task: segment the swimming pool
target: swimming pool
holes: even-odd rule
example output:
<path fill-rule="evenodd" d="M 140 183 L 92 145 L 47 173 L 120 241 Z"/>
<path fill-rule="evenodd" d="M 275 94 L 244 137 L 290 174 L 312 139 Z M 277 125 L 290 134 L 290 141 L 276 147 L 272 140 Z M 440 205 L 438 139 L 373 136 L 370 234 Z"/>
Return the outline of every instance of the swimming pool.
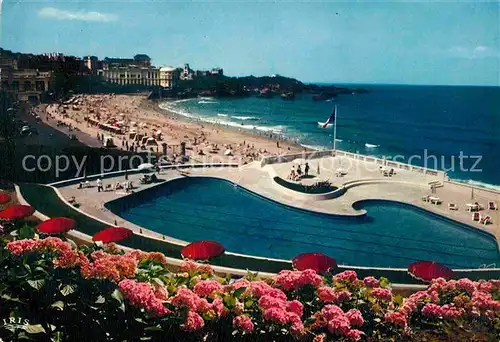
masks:
<path fill-rule="evenodd" d="M 483 264 L 500 263 L 500 259 L 496 242 L 493 237 L 463 225 L 412 206 L 386 201 L 366 201 L 357 203 L 355 207 L 367 210 L 367 216 L 349 218 L 315 213 L 286 206 L 264 198 L 223 180 L 205 177 L 187 177 L 178 179 L 105 204 L 109 209 L 126 220 L 152 230 L 181 240 L 192 241 L 207 239 L 219 241 L 230 252 L 274 258 L 289 259 L 303 252 L 322 252 L 336 259 L 339 264 L 387 267 L 407 267 L 409 263 L 419 260 L 434 260 L 455 268 L 476 268 Z"/>

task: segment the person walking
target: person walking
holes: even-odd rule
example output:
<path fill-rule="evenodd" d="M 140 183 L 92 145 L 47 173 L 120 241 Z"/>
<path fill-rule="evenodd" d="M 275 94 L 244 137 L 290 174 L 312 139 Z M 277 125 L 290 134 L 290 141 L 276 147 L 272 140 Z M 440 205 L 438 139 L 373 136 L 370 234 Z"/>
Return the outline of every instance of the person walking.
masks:
<path fill-rule="evenodd" d="M 98 192 L 101 192 L 103 189 L 103 187 L 101 179 L 97 179 L 97 188 Z"/>
<path fill-rule="evenodd" d="M 305 176 L 308 176 L 309 168 L 310 168 L 307 162 L 306 161 L 304 172 Z"/>

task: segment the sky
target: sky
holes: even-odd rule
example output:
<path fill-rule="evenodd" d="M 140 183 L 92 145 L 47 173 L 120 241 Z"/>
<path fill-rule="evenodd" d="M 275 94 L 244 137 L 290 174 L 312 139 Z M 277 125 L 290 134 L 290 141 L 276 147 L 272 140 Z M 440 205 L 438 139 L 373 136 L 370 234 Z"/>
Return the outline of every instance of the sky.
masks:
<path fill-rule="evenodd" d="M 13 51 L 38 53 L 55 52 L 78 56 L 95 55 L 99 57 L 131 57 L 138 53 L 148 54 L 156 65 L 181 66 L 188 62 L 193 69 L 224 68 L 224 74 L 232 76 L 253 75 L 257 76 L 277 74 L 296 78 L 305 82 L 428 84 L 453 85 L 487 85 L 500 86 L 500 5 L 499 1 L 479 2 L 451 2 L 361 1 L 357 2 L 315 1 L 160 1 L 142 0 L 130 1 L 116 0 L 88 1 L 4 0 L 2 4 L 0 46 Z"/>

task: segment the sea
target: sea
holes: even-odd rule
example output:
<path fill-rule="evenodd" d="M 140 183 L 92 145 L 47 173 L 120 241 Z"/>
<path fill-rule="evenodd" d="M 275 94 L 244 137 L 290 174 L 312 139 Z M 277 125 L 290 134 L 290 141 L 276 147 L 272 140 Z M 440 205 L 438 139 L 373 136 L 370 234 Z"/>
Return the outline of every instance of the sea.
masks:
<path fill-rule="evenodd" d="M 306 147 L 320 150 L 333 148 L 334 126 L 323 128 L 317 122 L 325 122 L 337 105 L 336 149 L 390 159 L 435 169 L 445 170 L 451 179 L 473 185 L 500 191 L 500 87 L 458 86 L 369 85 L 351 84 L 344 86 L 365 88 L 369 93 L 340 95 L 330 100 L 313 101 L 311 93 L 297 94 L 295 100 L 286 101 L 277 96 L 270 98 L 253 97 L 234 99 L 196 98 L 162 102 L 159 107 L 192 120 L 222 125 L 230 128 L 276 139 L 286 139 Z"/>

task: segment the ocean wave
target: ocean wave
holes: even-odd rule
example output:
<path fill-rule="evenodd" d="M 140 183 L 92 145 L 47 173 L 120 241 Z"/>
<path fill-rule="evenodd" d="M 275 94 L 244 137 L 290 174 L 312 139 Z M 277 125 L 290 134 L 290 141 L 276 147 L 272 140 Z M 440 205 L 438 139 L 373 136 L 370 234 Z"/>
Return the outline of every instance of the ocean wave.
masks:
<path fill-rule="evenodd" d="M 336 138 L 335 141 L 337 142 L 341 142 L 344 140 Z"/>
<path fill-rule="evenodd" d="M 217 116 L 222 117 L 226 117 L 229 115 L 225 114 L 217 113 Z"/>
<path fill-rule="evenodd" d="M 452 179 L 452 180 L 457 182 L 479 187 L 483 188 L 500 192 L 500 185 L 496 185 L 482 182 L 480 181 L 470 180 L 456 179 Z"/>
<path fill-rule="evenodd" d="M 230 117 L 236 119 L 241 120 L 245 120 L 243 121 L 250 120 L 258 120 L 258 118 L 253 116 L 232 116 Z"/>
<path fill-rule="evenodd" d="M 377 145 L 366 143 L 365 142 L 365 147 L 370 148 L 375 148 L 380 146 L 381 145 Z"/>
<path fill-rule="evenodd" d="M 240 123 L 232 121 L 220 119 L 212 117 L 205 117 L 191 113 L 167 104 L 163 103 L 158 106 L 162 109 L 167 110 L 175 114 L 199 121 L 206 122 L 212 124 L 232 127 L 241 129 L 250 130 L 255 130 L 263 132 L 267 132 L 276 134 L 280 134 L 288 127 L 279 125 L 277 126 L 259 126 L 247 124 Z"/>
<path fill-rule="evenodd" d="M 202 100 L 197 102 L 199 103 L 197 104 L 215 104 L 218 103 L 214 101 Z"/>
<path fill-rule="evenodd" d="M 186 99 L 181 99 L 170 102 L 174 104 L 181 103 L 191 101 L 196 100 L 196 98 L 188 98 Z"/>

